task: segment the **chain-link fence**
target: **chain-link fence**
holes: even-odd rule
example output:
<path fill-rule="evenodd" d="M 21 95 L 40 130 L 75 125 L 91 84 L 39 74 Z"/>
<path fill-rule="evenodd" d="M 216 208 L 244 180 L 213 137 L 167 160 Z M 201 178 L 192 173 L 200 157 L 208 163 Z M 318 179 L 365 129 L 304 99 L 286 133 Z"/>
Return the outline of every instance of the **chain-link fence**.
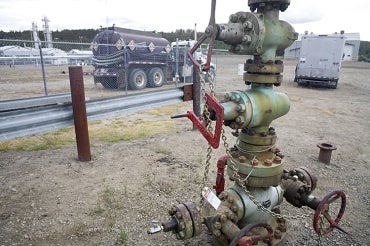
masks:
<path fill-rule="evenodd" d="M 36 42 L 28 40 L 10 40 L 0 39 L 0 85 L 2 89 L 0 100 L 23 98 L 66 93 L 70 92 L 68 66 L 83 66 L 85 90 L 88 98 L 106 97 L 150 90 L 157 88 L 175 87 L 188 82 L 192 82 L 192 76 L 193 68 L 192 63 L 187 54 L 193 44 L 189 41 L 181 41 L 170 43 L 163 39 L 139 43 L 127 42 L 120 38 L 113 42 L 103 35 L 100 41 L 95 40 L 91 43 L 49 42 L 42 41 Z M 194 54 L 195 59 L 202 63 L 206 61 L 206 50 L 198 49 Z M 216 64 L 212 61 L 210 71 L 214 80 L 216 75 Z"/>

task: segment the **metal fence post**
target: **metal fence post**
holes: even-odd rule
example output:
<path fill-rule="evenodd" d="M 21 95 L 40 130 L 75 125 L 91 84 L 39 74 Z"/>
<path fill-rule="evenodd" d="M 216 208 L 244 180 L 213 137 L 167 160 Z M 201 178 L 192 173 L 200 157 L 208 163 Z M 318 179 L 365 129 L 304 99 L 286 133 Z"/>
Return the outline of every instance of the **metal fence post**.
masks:
<path fill-rule="evenodd" d="M 42 45 L 40 39 L 39 42 L 39 47 L 40 57 L 40 61 L 42 69 L 42 75 L 43 79 L 44 87 L 45 96 L 48 96 L 47 84 L 46 82 L 45 69 L 44 65 L 45 66 L 43 58 L 42 49 Z"/>
<path fill-rule="evenodd" d="M 193 65 L 193 84 L 192 88 L 193 106 L 193 111 L 198 118 L 200 118 L 201 114 L 201 87 L 200 78 L 199 69 L 197 66 Z M 193 128 L 194 130 L 197 129 L 193 123 Z"/>
<path fill-rule="evenodd" d="M 85 98 L 84 88 L 82 66 L 70 66 L 69 69 L 69 73 L 71 92 L 73 111 L 75 130 L 79 161 L 90 161 L 91 157 L 89 139 L 87 118 Z"/>

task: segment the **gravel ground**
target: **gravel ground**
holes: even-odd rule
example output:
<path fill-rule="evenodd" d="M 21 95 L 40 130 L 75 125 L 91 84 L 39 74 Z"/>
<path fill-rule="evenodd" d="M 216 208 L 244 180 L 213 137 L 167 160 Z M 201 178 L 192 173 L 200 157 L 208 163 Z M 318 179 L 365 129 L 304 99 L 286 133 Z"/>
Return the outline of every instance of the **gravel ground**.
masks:
<path fill-rule="evenodd" d="M 167 211 L 171 205 L 197 199 L 197 191 L 203 176 L 207 145 L 199 132 L 193 130 L 190 122 L 185 119 L 177 119 L 177 131 L 158 135 L 149 138 L 113 143 L 107 143 L 96 140 L 91 141 L 92 162 L 78 162 L 76 146 L 72 144 L 59 149 L 36 151 L 12 151 L 0 152 L 0 245 L 195 245 L 214 245 L 213 240 L 206 230 L 196 238 L 185 241 L 177 241 L 171 233 L 146 234 L 152 220 L 168 220 Z M 336 230 L 331 234 L 321 239 L 321 245 L 369 245 L 370 231 L 369 165 L 370 149 L 370 65 L 356 62 L 344 63 L 338 89 L 299 87 L 293 82 L 294 61 L 285 61 L 284 84 L 275 90 L 287 93 L 292 103 L 290 113 L 272 123 L 278 134 L 278 146 L 285 155 L 285 169 L 306 166 L 318 177 L 318 185 L 313 194 L 320 198 L 332 190 L 339 189 L 347 194 L 347 208 L 340 225 L 352 235 L 346 235 Z M 282 213 L 288 215 L 309 214 L 306 218 L 289 220 L 286 245 L 319 245 L 319 240 L 312 228 L 312 211 L 306 208 L 298 209 L 283 201 Z M 237 74 L 237 64 L 245 62 L 240 56 L 216 57 L 218 72 L 216 88 L 218 94 L 246 88 L 243 81 Z M 317 161 L 319 150 L 315 145 L 320 142 L 331 142 L 337 146 L 328 165 Z M 125 121 L 147 118 L 157 121 L 168 120 L 170 115 L 156 115 L 146 111 L 121 117 Z M 224 147 L 212 151 L 211 165 L 207 185 L 212 186 L 216 176 L 216 161 L 225 151 Z M 191 102 L 177 104 L 172 114 L 180 114 L 192 108 Z M 235 139 L 226 128 L 229 145 L 235 144 Z M 6 84 L 1 84 L 2 88 L 6 89 Z"/>

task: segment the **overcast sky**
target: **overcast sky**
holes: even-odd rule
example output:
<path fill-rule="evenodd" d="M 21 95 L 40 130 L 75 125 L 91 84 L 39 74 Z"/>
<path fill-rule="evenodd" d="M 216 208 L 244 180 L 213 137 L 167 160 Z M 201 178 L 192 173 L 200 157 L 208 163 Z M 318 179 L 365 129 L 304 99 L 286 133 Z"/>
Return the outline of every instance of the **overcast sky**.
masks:
<path fill-rule="evenodd" d="M 178 29 L 193 29 L 196 22 L 198 31 L 204 31 L 209 21 L 211 0 L 79 0 L 61 0 L 57 1 L 45 0 L 0 0 L 0 30 L 6 31 L 15 30 L 30 30 L 34 21 L 41 31 L 43 24 L 41 20 L 43 16 L 47 16 L 51 30 L 96 28 L 114 24 L 120 27 L 151 31 L 155 30 L 169 32 Z M 299 34 L 308 31 L 317 34 L 329 34 L 343 30 L 349 33 L 360 33 L 361 40 L 370 41 L 370 33 L 367 0 L 353 0 L 349 1 L 331 0 L 291 0 L 290 7 L 281 15 L 281 19 L 288 21 Z M 249 11 L 248 0 L 218 0 L 216 7 L 216 23 L 227 23 L 230 14 L 240 11 Z"/>

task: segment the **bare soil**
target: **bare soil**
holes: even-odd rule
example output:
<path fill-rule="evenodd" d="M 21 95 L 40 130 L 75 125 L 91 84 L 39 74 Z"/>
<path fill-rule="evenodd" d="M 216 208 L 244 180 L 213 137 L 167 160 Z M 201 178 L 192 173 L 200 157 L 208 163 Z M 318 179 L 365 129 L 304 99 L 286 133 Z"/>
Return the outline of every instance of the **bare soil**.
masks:
<path fill-rule="evenodd" d="M 39 151 L 12 151 L 0 152 L 0 245 L 213 245 L 213 240 L 206 230 L 196 238 L 180 242 L 170 233 L 146 234 L 152 220 L 168 220 L 167 211 L 171 205 L 192 200 L 197 202 L 199 187 L 202 181 L 206 157 L 207 144 L 199 132 L 193 130 L 189 120 L 177 119 L 179 130 L 173 133 L 159 134 L 151 138 L 111 143 L 91 141 L 92 161 L 79 163 L 75 143 L 59 149 Z M 284 83 L 275 89 L 288 94 L 292 104 L 289 114 L 271 123 L 278 133 L 278 146 L 285 155 L 285 169 L 289 170 L 304 165 L 318 177 L 318 185 L 313 194 L 320 198 L 332 190 L 343 190 L 347 196 L 347 208 L 340 225 L 352 235 L 345 235 L 337 230 L 320 240 L 322 245 L 370 245 L 370 229 L 369 165 L 370 153 L 370 64 L 354 62 L 344 63 L 337 89 L 299 87 L 293 82 L 295 61 L 285 61 Z M 318 245 L 319 239 L 312 228 L 312 211 L 307 208 L 298 209 L 283 201 L 282 213 L 287 215 L 310 214 L 307 218 L 289 220 L 286 245 Z M 244 58 L 237 56 L 216 56 L 217 70 L 216 90 L 218 94 L 246 88 L 241 77 L 237 75 L 237 64 L 244 63 Z M 38 89 L 28 86 L 29 81 L 7 82 L 3 72 L 0 85 L 2 92 L 1 99 L 42 95 L 42 85 Z M 316 145 L 323 142 L 336 144 L 337 150 L 333 151 L 330 164 L 324 164 L 318 161 L 319 150 Z M 213 151 L 207 185 L 212 187 L 216 176 L 216 161 L 225 151 L 222 145 L 219 149 Z M 97 87 L 88 78 L 85 82 L 87 95 L 95 96 L 121 93 Z M 145 111 L 121 117 L 124 121 L 146 117 L 156 117 L 157 121 L 166 120 L 171 116 L 156 116 Z M 50 90 L 59 92 L 68 91 L 68 74 L 66 78 L 58 79 L 60 90 L 57 83 L 50 85 Z M 173 115 L 191 109 L 192 103 L 179 103 Z M 235 139 L 226 128 L 229 146 L 235 144 Z"/>

